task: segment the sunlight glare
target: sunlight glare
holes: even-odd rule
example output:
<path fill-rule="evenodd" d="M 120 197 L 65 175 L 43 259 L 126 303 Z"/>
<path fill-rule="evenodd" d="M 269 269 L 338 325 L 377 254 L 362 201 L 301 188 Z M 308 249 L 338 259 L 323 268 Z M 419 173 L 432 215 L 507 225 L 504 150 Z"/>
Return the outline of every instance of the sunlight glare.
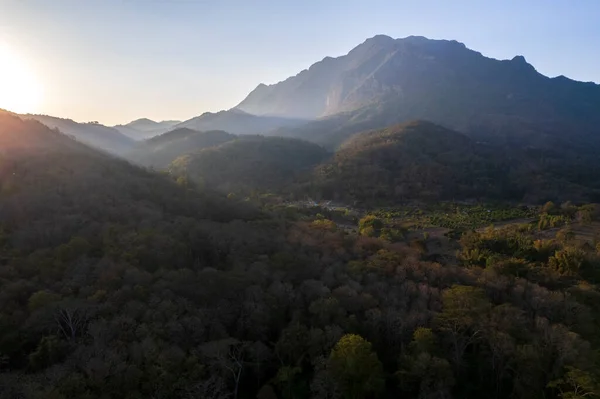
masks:
<path fill-rule="evenodd" d="M 0 109 L 4 109 L 18 113 L 34 113 L 40 104 L 42 97 L 42 88 L 31 69 L 8 47 L 0 42 Z"/>

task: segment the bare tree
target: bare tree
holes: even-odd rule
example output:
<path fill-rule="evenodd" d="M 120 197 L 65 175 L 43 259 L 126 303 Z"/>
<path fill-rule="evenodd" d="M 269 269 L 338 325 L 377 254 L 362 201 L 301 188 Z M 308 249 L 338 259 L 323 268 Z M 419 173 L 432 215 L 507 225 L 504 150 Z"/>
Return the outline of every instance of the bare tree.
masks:
<path fill-rule="evenodd" d="M 205 357 L 215 366 L 229 374 L 234 384 L 234 399 L 238 398 L 239 385 L 245 364 L 245 359 L 248 343 L 231 338 L 210 342 L 202 346 L 201 350 Z"/>
<path fill-rule="evenodd" d="M 219 375 L 211 375 L 208 379 L 195 384 L 187 393 L 186 398 L 191 399 L 227 399 L 231 398 L 232 394 L 227 388 L 225 381 Z"/>
<path fill-rule="evenodd" d="M 82 335 L 89 321 L 89 312 L 85 308 L 74 306 L 67 306 L 63 307 L 59 307 L 55 313 L 54 318 L 59 332 L 62 333 L 67 340 L 74 340 L 77 336 Z"/>

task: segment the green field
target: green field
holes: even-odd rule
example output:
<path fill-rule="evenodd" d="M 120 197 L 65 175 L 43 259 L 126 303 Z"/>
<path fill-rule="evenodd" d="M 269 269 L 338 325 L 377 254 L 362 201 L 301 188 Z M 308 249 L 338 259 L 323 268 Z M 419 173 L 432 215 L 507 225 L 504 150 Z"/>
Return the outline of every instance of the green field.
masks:
<path fill-rule="evenodd" d="M 440 204 L 417 207 L 411 206 L 378 209 L 372 212 L 376 216 L 410 229 L 420 229 L 432 227 L 442 227 L 457 230 L 463 230 L 474 229 L 505 221 L 520 219 L 528 219 L 537 217 L 539 212 L 538 208 L 528 207 L 511 207 L 507 205 L 483 204 L 476 204 L 440 203 Z"/>

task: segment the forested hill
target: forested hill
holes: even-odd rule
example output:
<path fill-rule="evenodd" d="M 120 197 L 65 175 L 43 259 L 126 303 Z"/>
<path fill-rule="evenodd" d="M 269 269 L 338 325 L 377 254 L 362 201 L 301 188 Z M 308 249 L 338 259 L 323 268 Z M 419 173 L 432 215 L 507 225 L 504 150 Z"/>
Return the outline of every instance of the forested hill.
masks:
<path fill-rule="evenodd" d="M 174 130 L 152 138 L 138 144 L 135 149 L 125 156 L 134 162 L 145 166 L 149 166 L 159 169 L 166 169 L 172 161 L 181 156 L 193 152 L 201 151 L 201 149 L 219 145 L 232 140 L 238 137 L 223 131 L 210 131 L 202 132 L 186 128 L 179 128 Z"/>
<path fill-rule="evenodd" d="M 323 197 L 352 200 L 389 202 L 411 200 L 427 200 L 479 198 L 513 200 L 537 203 L 552 199 L 586 199 L 597 198 L 600 185 L 600 163 L 591 158 L 566 152 L 560 153 L 529 149 L 515 149 L 504 146 L 479 143 L 463 134 L 426 121 L 415 121 L 380 129 L 358 133 L 343 144 L 332 159 L 320 165 L 314 176 L 315 186 L 323 187 Z"/>
<path fill-rule="evenodd" d="M 184 176 L 192 180 L 220 190 L 226 192 L 243 192 L 247 193 L 257 190 L 285 190 L 295 183 L 303 182 L 311 178 L 313 168 L 328 158 L 330 153 L 318 145 L 301 140 L 275 137 L 251 136 L 240 136 L 234 140 L 228 141 L 220 145 L 206 148 L 188 154 L 174 160 L 170 167 L 170 171 L 177 176 Z"/>
<path fill-rule="evenodd" d="M 456 198 L 499 197 L 504 195 L 508 198 L 517 195 L 518 182 L 510 182 L 510 167 L 506 159 L 492 149 L 478 144 L 462 134 L 425 121 L 416 121 L 401 125 L 395 125 L 382 129 L 360 133 L 345 142 L 335 155 L 332 161 L 321 166 L 318 174 L 323 180 L 329 194 L 325 197 L 352 198 L 363 200 L 449 199 Z"/>

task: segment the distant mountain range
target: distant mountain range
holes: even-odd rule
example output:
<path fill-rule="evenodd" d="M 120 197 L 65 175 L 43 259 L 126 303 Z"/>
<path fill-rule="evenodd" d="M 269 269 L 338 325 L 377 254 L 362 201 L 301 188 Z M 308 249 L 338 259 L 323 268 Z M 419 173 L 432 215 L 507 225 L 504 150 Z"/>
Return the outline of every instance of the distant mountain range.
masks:
<path fill-rule="evenodd" d="M 301 125 L 308 121 L 304 119 L 281 117 L 259 116 L 248 113 L 238 109 L 225 110 L 215 113 L 208 112 L 196 117 L 181 123 L 176 126 L 178 128 L 187 128 L 199 131 L 221 130 L 236 134 L 257 134 L 266 133 L 274 129 L 284 127 L 293 127 Z"/>
<path fill-rule="evenodd" d="M 274 85 L 260 85 L 233 109 L 203 114 L 185 121 L 168 121 L 156 122 L 145 118 L 112 128 L 93 123 L 77 123 L 70 120 L 38 115 L 25 115 L 76 138 L 83 142 L 115 154 L 133 156 L 154 151 L 158 157 L 149 163 L 164 167 L 177 156 L 193 151 L 196 140 L 204 141 L 205 137 L 194 134 L 182 141 L 178 138 L 185 129 L 196 132 L 219 131 L 223 134 L 258 134 L 304 139 L 334 150 L 358 132 L 379 129 L 413 120 L 426 120 L 459 132 L 475 141 L 517 149 L 537 149 L 550 153 L 560 148 L 559 156 L 567 152 L 572 161 L 575 155 L 586 161 L 592 159 L 600 148 L 600 85 L 578 82 L 562 76 L 550 78 L 539 73 L 521 55 L 507 61 L 488 58 L 456 41 L 436 40 L 413 36 L 401 39 L 379 35 L 367 40 L 343 56 L 335 58 L 328 57 L 296 75 Z M 164 134 L 179 129 L 180 135 L 167 136 L 160 139 L 178 143 L 138 143 L 144 140 Z"/>
<path fill-rule="evenodd" d="M 171 120 L 158 122 L 145 118 L 141 118 L 124 125 L 118 125 L 113 127 L 125 135 L 136 140 L 142 140 L 166 133 L 174 128 L 178 124 L 182 121 Z"/>
<path fill-rule="evenodd" d="M 587 149 L 592 142 L 595 148 L 600 142 L 600 85 L 578 82 L 563 77 L 549 78 L 539 73 L 521 56 L 502 61 L 486 57 L 456 41 L 436 40 L 413 36 L 397 40 L 386 36 L 376 36 L 367 40 L 343 56 L 336 58 L 327 57 L 295 76 L 273 85 L 260 85 L 235 108 L 258 116 L 310 119 L 317 120 L 299 127 L 281 129 L 274 134 L 304 138 L 331 146 L 337 146 L 353 133 L 415 119 L 429 120 L 457 130 L 476 138 L 511 144 L 538 146 L 555 146 L 564 142 Z"/>
<path fill-rule="evenodd" d="M 97 123 L 79 123 L 69 119 L 60 118 L 44 115 L 37 115 L 28 114 L 24 115 L 20 115 L 21 118 L 35 120 L 43 124 L 52 129 L 56 129 L 65 134 L 73 137 L 79 141 L 110 153 L 121 155 L 132 150 L 136 145 L 133 139 L 123 134 L 115 128 L 108 127 Z"/>

